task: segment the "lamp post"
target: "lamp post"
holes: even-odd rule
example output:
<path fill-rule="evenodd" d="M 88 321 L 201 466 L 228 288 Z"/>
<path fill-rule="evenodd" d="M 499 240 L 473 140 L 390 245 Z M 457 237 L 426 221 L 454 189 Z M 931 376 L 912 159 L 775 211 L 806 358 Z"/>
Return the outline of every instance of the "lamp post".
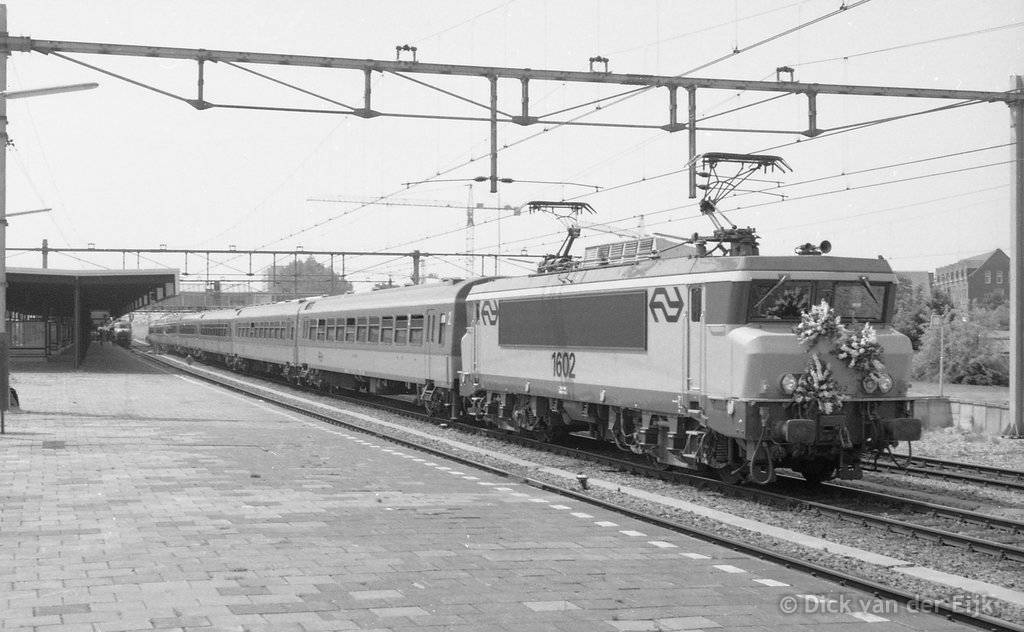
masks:
<path fill-rule="evenodd" d="M 939 397 L 943 396 L 944 374 L 944 317 L 932 314 L 930 326 L 939 326 L 939 332 L 940 341 L 939 351 Z"/>
<path fill-rule="evenodd" d="M 0 434 L 5 433 L 5 415 L 9 407 L 9 333 L 7 327 L 6 229 L 7 225 L 6 200 L 6 148 L 8 143 L 7 128 L 7 100 L 92 89 L 98 87 L 97 83 L 85 83 L 7 92 L 7 58 L 10 53 L 4 52 L 0 54 Z M 0 4 L 0 36 L 7 38 L 7 6 Z"/>

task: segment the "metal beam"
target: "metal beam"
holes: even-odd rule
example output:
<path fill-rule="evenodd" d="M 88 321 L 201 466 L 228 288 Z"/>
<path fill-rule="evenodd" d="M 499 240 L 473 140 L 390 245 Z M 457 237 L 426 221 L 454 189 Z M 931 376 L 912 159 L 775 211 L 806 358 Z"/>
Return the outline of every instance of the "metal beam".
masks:
<path fill-rule="evenodd" d="M 490 89 L 490 178 L 490 193 L 497 193 L 498 189 L 497 160 L 498 149 L 497 132 L 498 127 L 497 123 L 498 83 L 497 77 L 489 77 Z"/>
<path fill-rule="evenodd" d="M 7 296 L 6 249 L 6 230 L 8 222 L 6 216 L 6 150 L 9 139 L 7 133 L 7 106 L 5 98 L 0 98 L 0 349 L 0 401 L 0 420 L 9 408 L 9 369 L 8 354 L 10 335 L 7 326 Z M 0 92 L 7 92 L 7 76 L 8 52 L 0 49 Z M 7 5 L 0 5 L 0 39 L 7 37 Z"/>
<path fill-rule="evenodd" d="M 1010 433 L 1018 437 L 1024 437 L 1024 356 L 1024 273 L 1024 103 L 1018 102 L 1010 104 L 1011 123 L 1014 143 L 1011 147 L 1013 159 L 1013 170 L 1010 260 L 1010 373 L 1010 417 L 1012 425 Z M 1019 91 L 1024 90 L 1024 77 L 1017 75 L 1012 78 L 1012 87 Z"/>
<path fill-rule="evenodd" d="M 292 250 L 180 249 L 112 248 L 62 248 L 45 245 L 41 247 L 16 247 L 6 248 L 11 252 L 72 253 L 119 253 L 123 255 L 131 253 L 160 254 L 178 254 L 207 256 L 215 254 L 236 255 L 282 255 L 297 256 L 301 255 L 320 256 L 378 256 L 397 257 L 401 256 L 414 257 L 464 257 L 468 253 L 438 252 L 424 252 L 416 250 L 406 252 L 386 251 L 342 251 Z M 518 258 L 542 258 L 547 255 L 522 254 L 516 253 L 507 255 Z M 472 256 L 480 258 L 491 258 L 494 254 L 473 254 Z"/>
<path fill-rule="evenodd" d="M 33 39 L 29 37 L 0 37 L 0 52 L 72 53 L 178 59 L 309 67 L 349 69 L 367 71 L 506 78 L 510 79 L 648 86 L 652 87 L 669 86 L 730 90 L 851 95 L 1015 102 L 1024 101 L 1024 93 L 1013 92 L 832 84 L 724 79 L 655 75 L 533 69 L 349 58 L 151 46 Z"/>

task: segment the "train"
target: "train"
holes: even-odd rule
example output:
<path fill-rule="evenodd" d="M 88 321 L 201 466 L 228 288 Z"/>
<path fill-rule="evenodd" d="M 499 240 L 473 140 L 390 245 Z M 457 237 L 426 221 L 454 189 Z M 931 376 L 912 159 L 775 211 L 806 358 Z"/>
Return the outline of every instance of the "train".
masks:
<path fill-rule="evenodd" d="M 717 247 L 709 251 L 707 239 L 675 240 L 652 235 L 590 247 L 582 257 L 552 256 L 529 276 L 452 279 L 437 283 L 171 316 L 150 326 L 148 340 L 155 348 L 328 392 L 355 391 L 412 398 L 438 419 L 468 418 L 493 427 L 557 442 L 583 432 L 663 467 L 703 470 L 730 482 L 772 483 L 778 469 L 791 469 L 813 484 L 833 478 L 861 479 L 864 464 L 905 441 L 919 440 L 923 429 L 907 393 L 912 350 L 909 339 L 893 327 L 897 277 L 885 259 L 830 256 L 827 243 L 802 245 L 793 255 L 761 256 L 753 228 L 716 230 Z"/>

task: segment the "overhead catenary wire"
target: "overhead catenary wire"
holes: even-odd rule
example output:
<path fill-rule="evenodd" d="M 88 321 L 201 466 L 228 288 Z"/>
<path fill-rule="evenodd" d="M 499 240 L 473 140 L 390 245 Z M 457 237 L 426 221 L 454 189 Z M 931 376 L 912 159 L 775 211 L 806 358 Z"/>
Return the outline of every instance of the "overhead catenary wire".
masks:
<path fill-rule="evenodd" d="M 1024 27 L 1024 22 L 1017 22 L 978 30 L 898 45 L 835 57 L 797 63 L 784 64 L 791 67 L 801 67 L 837 61 L 846 61 L 850 59 L 893 51 L 935 43 L 1011 29 Z"/>
<path fill-rule="evenodd" d="M 707 62 L 678 75 L 685 76 L 706 68 L 739 54 L 753 49 L 851 9 L 865 4 L 872 0 L 860 0 L 850 5 L 844 4 L 841 8 L 790 28 L 740 49 L 736 49 L 726 55 Z M 573 122 L 618 104 L 652 88 L 646 87 L 642 89 L 635 89 L 611 96 L 606 99 L 618 99 L 606 107 L 585 112 L 569 121 Z M 260 247 L 264 247 L 304 233 L 351 214 L 369 205 L 347 211 L 343 214 L 293 232 L 277 240 L 268 242 Z M 498 151 L 505 151 L 536 138 L 563 125 L 563 123 L 545 127 L 540 131 L 504 145 Z M 420 180 L 420 184 L 428 182 L 489 156 L 489 152 L 475 157 L 437 173 L 433 176 Z M 377 199 L 386 199 L 399 193 L 399 190 L 384 195 Z"/>
<path fill-rule="evenodd" d="M 904 166 L 976 153 L 989 150 L 1009 147 L 1013 143 L 1004 143 L 996 145 L 933 156 L 872 167 L 851 171 L 847 171 L 811 179 L 795 182 L 789 182 L 742 194 L 747 195 L 754 193 L 768 193 L 782 189 L 841 177 L 861 174 L 884 169 Z M 688 168 L 683 168 L 662 173 L 603 188 L 601 191 L 583 193 L 566 200 L 570 201 L 585 197 L 590 197 L 599 193 L 604 193 L 685 172 Z"/>
<path fill-rule="evenodd" d="M 285 240 L 283 239 L 288 239 L 288 237 L 286 237 L 282 239 Z M 292 236 L 295 236 L 297 234 L 292 234 Z M 794 185 L 796 184 L 792 184 L 790 185 Z M 322 224 L 318 224 L 316 225 L 320 225 Z M 278 240 L 281 241 L 283 241 L 282 240 Z M 347 211 L 346 214 L 348 213 Z M 497 6 L 496 8 L 498 8 Z M 492 10 L 494 10 L 493 8 Z M 470 162 L 472 162 L 471 160 Z M 273 243 L 272 241 L 271 243 Z"/>
<path fill-rule="evenodd" d="M 800 196 L 791 197 L 784 200 L 772 200 L 762 203 L 745 206 L 739 206 L 723 210 L 727 212 L 732 212 L 820 197 L 875 187 L 884 186 L 985 168 L 1009 164 L 1014 161 L 1002 161 L 958 169 L 932 173 L 851 187 L 818 192 Z M 634 221 L 641 217 L 646 218 L 684 209 L 691 205 L 677 205 L 670 207 L 638 214 L 625 218 L 620 218 L 603 222 L 582 226 L 584 229 L 597 226 L 606 226 L 629 221 Z M 543 234 L 506 242 L 508 244 L 528 242 L 554 234 L 549 232 Z M 679 221 L 701 218 L 700 213 L 673 219 Z"/>
<path fill-rule="evenodd" d="M 756 154 L 772 151 L 789 146 L 795 145 L 854 131 L 868 127 L 892 122 L 913 116 L 917 116 L 980 103 L 976 101 L 965 101 L 953 104 L 931 108 L 911 113 L 863 122 L 854 126 L 844 126 L 839 130 L 806 139 L 755 151 L 749 153 Z M 684 168 L 603 188 L 599 191 L 586 192 L 565 199 L 571 201 L 607 193 L 612 191 L 676 174 L 686 171 L 688 167 Z M 443 233 L 430 235 L 403 243 L 395 247 L 409 245 L 450 234 L 453 231 L 447 231 Z M 616 221 L 626 221 L 630 219 L 636 219 L 640 215 L 635 215 L 630 218 Z M 477 224 L 482 225 L 491 221 L 487 220 Z M 685 207 L 679 206 L 670 210 L 675 210 Z"/>
<path fill-rule="evenodd" d="M 765 44 L 839 14 L 846 10 L 860 6 L 871 0 L 861 0 L 849 6 L 844 4 L 837 10 L 802 23 L 740 49 L 735 49 L 729 54 L 712 60 L 678 75 L 685 76 L 711 66 L 731 57 Z M 607 108 L 618 104 L 652 88 L 646 87 L 639 89 L 634 89 L 606 97 L 600 100 L 618 99 L 608 106 L 585 112 L 569 120 L 573 122 Z M 502 146 L 498 151 L 505 151 L 536 138 L 561 126 L 554 123 L 552 127 L 545 127 L 539 132 L 534 133 Z M 472 158 L 454 167 L 444 170 L 446 174 L 490 155 L 489 152 Z M 424 180 L 420 183 L 430 182 L 434 177 L 439 177 L 443 173 L 438 173 L 433 177 Z M 424 241 L 430 237 L 416 240 L 408 243 L 417 243 Z M 380 199 L 385 199 L 397 193 L 390 193 Z M 313 228 L 302 229 L 300 233 Z M 361 209 L 354 209 L 347 214 Z"/>

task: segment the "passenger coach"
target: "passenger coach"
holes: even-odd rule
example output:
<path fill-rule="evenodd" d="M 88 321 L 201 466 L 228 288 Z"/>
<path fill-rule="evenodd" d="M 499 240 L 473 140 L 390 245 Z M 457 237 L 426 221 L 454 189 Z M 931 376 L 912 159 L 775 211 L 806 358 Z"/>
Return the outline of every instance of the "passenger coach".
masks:
<path fill-rule="evenodd" d="M 460 337 L 466 326 L 465 297 L 472 287 L 486 279 L 454 281 L 356 294 L 310 299 L 298 309 L 299 331 L 295 363 L 305 372 L 304 379 L 311 384 L 323 388 L 363 390 L 377 394 L 414 393 L 421 396 L 429 411 L 439 413 L 450 406 L 461 361 Z"/>

